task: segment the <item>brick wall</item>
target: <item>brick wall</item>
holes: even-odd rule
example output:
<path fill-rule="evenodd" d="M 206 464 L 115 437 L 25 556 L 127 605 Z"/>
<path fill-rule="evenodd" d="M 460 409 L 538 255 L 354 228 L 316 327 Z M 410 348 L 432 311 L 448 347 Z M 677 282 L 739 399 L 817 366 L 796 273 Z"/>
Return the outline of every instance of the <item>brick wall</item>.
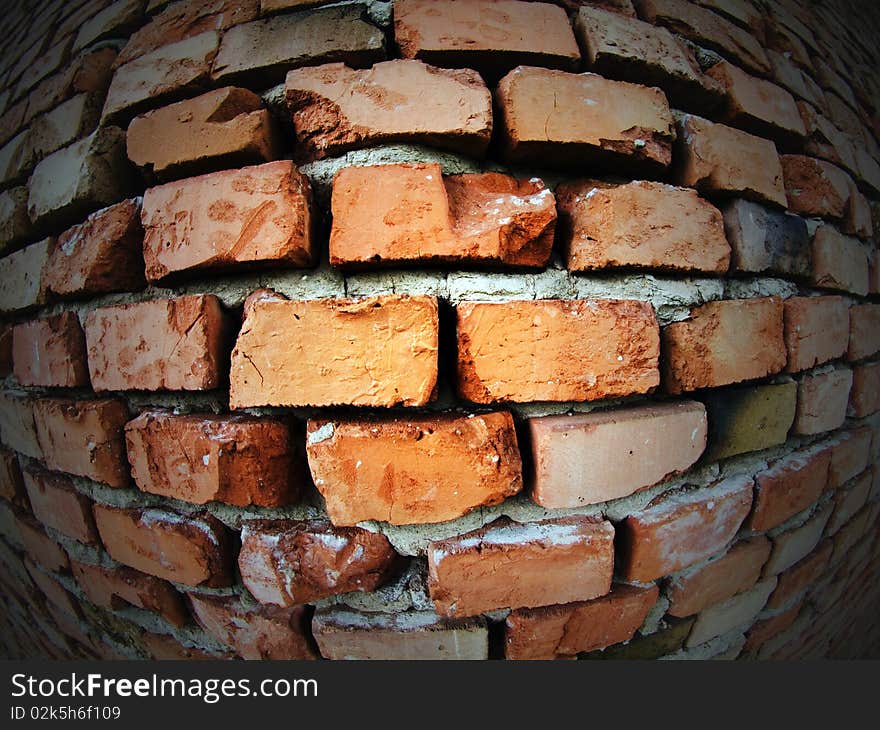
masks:
<path fill-rule="evenodd" d="M 789 0 L 427 1 L 17 0 L 3 13 L 0 73 L 0 607 L 3 656 L 134 658 L 804 658 L 880 656 L 880 522 L 880 153 L 879 14 L 873 2 Z"/>

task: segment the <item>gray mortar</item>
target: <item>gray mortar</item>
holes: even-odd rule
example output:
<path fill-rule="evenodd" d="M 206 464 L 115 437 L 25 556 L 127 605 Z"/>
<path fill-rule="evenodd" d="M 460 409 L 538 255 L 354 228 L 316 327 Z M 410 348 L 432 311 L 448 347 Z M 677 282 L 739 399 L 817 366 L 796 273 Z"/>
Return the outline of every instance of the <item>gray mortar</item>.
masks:
<path fill-rule="evenodd" d="M 680 650 L 672 654 L 659 658 L 663 660 L 705 660 L 726 652 L 738 644 L 744 644 L 744 632 L 751 627 L 750 623 L 734 629 L 727 633 L 694 647 Z"/>
<path fill-rule="evenodd" d="M 643 636 L 650 635 L 657 632 L 663 625 L 663 619 L 670 606 L 670 602 L 665 596 L 661 595 L 646 617 L 642 625 L 638 630 L 638 633 Z"/>

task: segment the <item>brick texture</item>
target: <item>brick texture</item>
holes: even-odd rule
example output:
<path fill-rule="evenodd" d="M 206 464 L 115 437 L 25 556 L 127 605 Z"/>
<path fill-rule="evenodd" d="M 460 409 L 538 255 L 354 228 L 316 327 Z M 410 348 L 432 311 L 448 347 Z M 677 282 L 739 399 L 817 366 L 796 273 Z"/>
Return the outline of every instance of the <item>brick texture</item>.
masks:
<path fill-rule="evenodd" d="M 84 334 L 78 318 L 74 312 L 65 312 L 56 316 L 20 324 L 14 327 L 12 349 L 15 377 L 22 386 L 62 387 L 79 387 L 88 386 L 89 380 Z"/>

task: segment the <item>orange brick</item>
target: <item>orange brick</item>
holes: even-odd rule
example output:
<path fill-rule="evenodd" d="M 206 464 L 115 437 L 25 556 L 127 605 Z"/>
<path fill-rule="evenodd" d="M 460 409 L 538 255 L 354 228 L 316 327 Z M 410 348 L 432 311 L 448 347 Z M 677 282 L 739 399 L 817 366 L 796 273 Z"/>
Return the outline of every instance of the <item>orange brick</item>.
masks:
<path fill-rule="evenodd" d="M 617 186 L 595 181 L 564 182 L 557 187 L 561 224 L 561 239 L 567 250 L 567 269 L 582 272 L 609 268 L 628 267 L 723 273 L 727 271 L 730 260 L 730 248 L 725 237 L 721 212 L 690 189 L 674 187 L 660 183 L 637 181 Z"/>
<path fill-rule="evenodd" d="M 648 582 L 690 566 L 722 551 L 735 536 L 751 508 L 753 481 L 746 477 L 730 477 L 709 489 L 683 492 L 657 500 L 645 509 L 627 518 L 618 528 L 620 535 L 618 546 L 620 551 L 618 569 L 623 579 L 629 582 Z"/>
<path fill-rule="evenodd" d="M 332 203 L 333 224 L 329 244 L 331 266 L 367 266 L 409 263 L 436 263 L 495 264 L 530 267 L 544 267 L 550 258 L 556 219 L 555 198 L 539 179 L 520 180 L 498 173 L 456 175 L 444 178 L 439 163 L 425 163 L 342 168 L 334 179 Z"/>
<path fill-rule="evenodd" d="M 93 511 L 96 523 L 105 548 L 112 558 L 123 564 L 159 578 L 189 586 L 224 587 L 232 584 L 231 546 L 226 530 L 216 519 L 206 514 L 188 517 L 160 509 L 123 509 L 95 503 Z"/>
<path fill-rule="evenodd" d="M 586 600 L 606 594 L 610 589 L 614 557 L 613 552 L 614 530 L 610 523 L 582 517 L 570 517 L 529 524 L 520 524 L 502 520 L 467 534 L 433 543 L 428 546 L 429 592 L 439 615 L 454 617 L 472 616 L 500 608 L 532 607 Z"/>
<path fill-rule="evenodd" d="M 85 495 L 78 492 L 67 477 L 50 473 L 37 467 L 30 466 L 23 471 L 24 481 L 33 514 L 44 526 L 54 529 L 64 535 L 87 545 L 99 545 L 100 542 L 92 514 L 92 501 Z"/>
<path fill-rule="evenodd" d="M 507 618 L 505 630 L 506 658 L 512 660 L 534 660 L 572 657 L 580 653 L 596 650 L 631 639 L 657 601 L 658 586 L 639 587 L 620 584 L 607 595 L 590 601 L 538 608 L 514 610 Z"/>
<path fill-rule="evenodd" d="M 781 155 L 780 159 L 783 169 L 788 208 L 793 212 L 807 216 L 816 216 L 839 220 L 845 216 L 850 195 L 851 181 L 848 175 L 839 168 L 825 161 L 800 155 Z"/>
<path fill-rule="evenodd" d="M 388 407 L 396 405 L 420 406 L 433 399 L 437 380 L 438 304 L 433 297 L 397 295 L 350 299 L 289 301 L 271 292 L 259 291 L 251 295 L 245 305 L 244 323 L 232 355 L 230 405 L 234 408 L 268 405 L 327 405 L 344 404 Z"/>
<path fill-rule="evenodd" d="M 634 301 L 543 300 L 502 303 L 462 303 L 457 308 L 458 334 L 458 385 L 461 396 L 478 404 L 503 401 L 583 401 L 652 391 L 658 384 L 659 333 L 653 309 L 649 303 Z"/>
<path fill-rule="evenodd" d="M 84 334 L 76 313 L 68 311 L 56 316 L 32 321 L 17 325 L 13 328 L 13 346 L 14 374 L 21 385 L 52 387 L 88 387 L 89 379 Z"/>
<path fill-rule="evenodd" d="M 752 512 L 746 523 L 747 528 L 758 533 L 774 528 L 812 505 L 826 489 L 831 458 L 830 449 L 812 452 L 804 451 L 794 452 L 772 463 L 770 467 L 755 475 L 756 486 Z"/>
<path fill-rule="evenodd" d="M 816 374 L 807 374 L 800 379 L 797 388 L 797 405 L 793 433 L 801 435 L 813 435 L 838 428 L 844 423 L 853 379 L 852 371 L 848 368 L 838 368 L 827 372 Z"/>
<path fill-rule="evenodd" d="M 840 357 L 847 351 L 849 336 L 849 305 L 843 297 L 835 296 L 822 296 L 820 297 L 791 297 L 784 302 L 784 333 L 788 359 L 785 372 L 798 372 Z"/>
<path fill-rule="evenodd" d="M 777 296 L 751 299 L 710 302 L 693 310 L 688 320 L 670 324 L 662 330 L 664 352 L 663 373 L 664 385 L 669 393 L 678 393 L 750 380 L 779 372 L 786 365 L 786 354 L 783 336 L 783 303 Z"/>

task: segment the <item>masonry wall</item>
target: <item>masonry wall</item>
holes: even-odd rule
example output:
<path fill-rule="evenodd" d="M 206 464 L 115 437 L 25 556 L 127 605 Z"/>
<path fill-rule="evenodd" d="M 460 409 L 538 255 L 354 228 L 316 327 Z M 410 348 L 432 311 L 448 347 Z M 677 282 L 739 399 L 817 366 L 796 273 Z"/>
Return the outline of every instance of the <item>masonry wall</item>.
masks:
<path fill-rule="evenodd" d="M 786 0 L 639 0 L 314 2 L 261 0 L 19 2 L 3 13 L 0 73 L 0 533 L 0 645 L 5 658 L 660 658 L 791 659 L 879 656 L 880 264 L 876 244 L 880 212 L 880 14 L 873 2 Z"/>

